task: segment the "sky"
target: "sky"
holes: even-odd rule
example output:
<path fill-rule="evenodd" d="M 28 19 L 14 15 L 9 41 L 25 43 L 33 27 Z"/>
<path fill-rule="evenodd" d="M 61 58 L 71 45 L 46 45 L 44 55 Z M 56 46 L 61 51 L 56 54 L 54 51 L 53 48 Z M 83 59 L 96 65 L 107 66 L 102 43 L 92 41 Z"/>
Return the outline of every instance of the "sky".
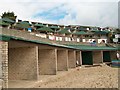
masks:
<path fill-rule="evenodd" d="M 118 4 L 119 0 L 0 0 L 0 14 L 1 16 L 3 12 L 12 11 L 17 15 L 17 19 L 26 20 L 37 22 L 48 23 L 52 24 L 73 25 L 81 25 L 106 27 L 108 26 L 113 27 L 118 27 Z"/>

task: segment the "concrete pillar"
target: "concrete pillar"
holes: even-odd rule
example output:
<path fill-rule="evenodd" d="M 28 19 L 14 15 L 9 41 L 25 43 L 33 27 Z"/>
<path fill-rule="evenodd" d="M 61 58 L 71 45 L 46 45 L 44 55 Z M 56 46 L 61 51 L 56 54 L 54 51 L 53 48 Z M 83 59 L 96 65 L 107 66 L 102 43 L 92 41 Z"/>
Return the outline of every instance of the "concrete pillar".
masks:
<path fill-rule="evenodd" d="M 76 51 L 76 62 L 77 60 L 79 64 L 77 65 L 82 65 L 82 60 L 81 51 Z"/>
<path fill-rule="evenodd" d="M 4 88 L 8 88 L 8 42 L 0 41 L 0 88 L 3 87 Z"/>
<path fill-rule="evenodd" d="M 117 51 L 110 51 L 110 54 L 111 60 L 116 60 L 117 58 L 116 53 L 117 55 Z"/>
<path fill-rule="evenodd" d="M 13 48 L 9 48 L 9 80 L 37 80 L 38 78 L 38 47 L 36 46 L 32 47 L 27 47 Z"/>
<path fill-rule="evenodd" d="M 99 64 L 103 62 L 103 56 L 102 51 L 93 51 L 93 64 Z"/>
<path fill-rule="evenodd" d="M 57 70 L 60 71 L 67 71 L 68 69 L 68 50 L 57 50 Z"/>
<path fill-rule="evenodd" d="M 42 50 L 39 49 L 39 56 L 38 56 L 39 58 L 38 62 L 39 62 L 38 66 L 39 64 L 39 74 L 42 75 L 56 75 L 57 71 L 57 49 L 48 49 L 44 50 L 46 49 Z"/>
<path fill-rule="evenodd" d="M 0 41 L 0 90 L 1 90 L 2 86 L 2 45 Z"/>
<path fill-rule="evenodd" d="M 76 51 L 72 50 L 69 50 L 68 53 L 68 67 L 71 68 L 75 68 L 76 66 Z"/>

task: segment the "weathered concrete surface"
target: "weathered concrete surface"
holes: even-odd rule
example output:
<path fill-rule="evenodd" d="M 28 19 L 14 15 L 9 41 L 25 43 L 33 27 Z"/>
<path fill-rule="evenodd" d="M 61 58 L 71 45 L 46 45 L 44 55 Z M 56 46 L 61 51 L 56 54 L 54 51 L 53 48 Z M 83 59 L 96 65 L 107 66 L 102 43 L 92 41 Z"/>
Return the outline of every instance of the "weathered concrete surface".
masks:
<path fill-rule="evenodd" d="M 82 65 L 82 60 L 81 51 L 76 51 L 76 63 L 78 60 L 78 65 Z"/>
<path fill-rule="evenodd" d="M 67 71 L 68 69 L 68 50 L 57 50 L 57 70 L 60 71 Z"/>
<path fill-rule="evenodd" d="M 41 49 L 43 50 L 39 49 L 39 53 L 38 58 L 39 58 L 38 62 L 39 68 L 39 74 L 42 75 L 56 75 L 57 69 L 57 49 L 49 49 L 45 50 Z"/>
<path fill-rule="evenodd" d="M 93 64 L 101 64 L 103 61 L 103 55 L 102 51 L 93 51 Z"/>
<path fill-rule="evenodd" d="M 111 60 L 116 60 L 117 58 L 116 53 L 117 55 L 117 51 L 110 51 Z"/>
<path fill-rule="evenodd" d="M 10 48 L 9 51 L 9 80 L 25 80 L 23 79 L 27 80 L 25 79 L 30 80 L 37 80 L 38 78 L 38 48 L 36 45 L 35 47 L 31 47 L 15 48 Z"/>
<path fill-rule="evenodd" d="M 75 68 L 76 66 L 76 51 L 72 50 L 69 50 L 68 53 L 68 67 L 71 68 Z"/>

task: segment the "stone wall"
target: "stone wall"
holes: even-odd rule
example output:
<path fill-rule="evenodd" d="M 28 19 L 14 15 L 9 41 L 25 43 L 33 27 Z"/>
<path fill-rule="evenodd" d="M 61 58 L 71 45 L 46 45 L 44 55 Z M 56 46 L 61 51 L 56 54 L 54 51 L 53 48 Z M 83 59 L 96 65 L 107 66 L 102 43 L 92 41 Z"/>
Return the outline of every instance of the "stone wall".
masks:
<path fill-rule="evenodd" d="M 99 64 L 103 62 L 103 56 L 102 51 L 93 51 L 93 64 Z"/>
<path fill-rule="evenodd" d="M 68 67 L 71 68 L 75 68 L 76 66 L 76 52 L 73 50 L 69 50 L 68 53 Z"/>
<path fill-rule="evenodd" d="M 65 71 L 63 70 L 67 71 L 68 69 L 68 50 L 57 50 L 57 70 L 60 71 Z"/>
<path fill-rule="evenodd" d="M 0 86 L 4 87 L 2 88 L 7 88 L 8 86 L 8 42 L 0 41 Z M 2 85 L 1 86 L 1 84 L 2 84 Z"/>
<path fill-rule="evenodd" d="M 8 60 L 9 64 L 9 80 L 37 80 L 38 78 L 38 47 L 36 46 L 34 47 L 29 47 L 13 48 L 9 48 L 9 62 Z"/>
<path fill-rule="evenodd" d="M 39 74 L 42 75 L 56 75 L 57 71 L 57 50 L 55 49 L 39 49 L 39 54 L 38 56 L 39 60 L 38 61 L 39 65 L 38 63 L 39 67 Z"/>
<path fill-rule="evenodd" d="M 116 60 L 117 58 L 117 51 L 110 51 L 111 60 Z"/>

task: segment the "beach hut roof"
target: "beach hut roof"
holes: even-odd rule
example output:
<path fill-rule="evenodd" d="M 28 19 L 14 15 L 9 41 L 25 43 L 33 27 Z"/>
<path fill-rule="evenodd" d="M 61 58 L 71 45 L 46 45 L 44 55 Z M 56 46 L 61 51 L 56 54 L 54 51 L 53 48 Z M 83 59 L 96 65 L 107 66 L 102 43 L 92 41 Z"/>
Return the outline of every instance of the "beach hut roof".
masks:
<path fill-rule="evenodd" d="M 4 22 L 0 21 L 0 25 L 3 26 L 1 25 L 8 26 L 11 24 Z"/>
<path fill-rule="evenodd" d="M 23 21 L 18 23 L 14 26 L 16 27 L 21 28 L 30 28 L 31 26 L 31 24 L 29 22 Z"/>
<path fill-rule="evenodd" d="M 16 22 L 8 18 L 1 18 L 1 20 L 9 23 L 13 23 Z"/>
<path fill-rule="evenodd" d="M 11 25 L 10 24 L 6 22 L 4 22 L 1 18 L 0 20 L 0 24 L 2 27 L 2 25 L 7 26 Z"/>
<path fill-rule="evenodd" d="M 37 31 L 43 31 L 50 32 L 54 32 L 51 28 L 47 27 L 42 27 L 44 28 L 38 28 Z"/>
<path fill-rule="evenodd" d="M 72 34 L 78 35 L 82 35 L 89 34 L 83 31 L 78 31 L 80 32 L 76 32 Z"/>
<path fill-rule="evenodd" d="M 49 28 L 58 29 L 60 28 L 57 26 L 52 26 Z"/>
<path fill-rule="evenodd" d="M 95 30 L 94 34 L 108 34 L 108 32 L 104 31 L 98 31 L 100 30 L 96 31 Z"/>
<path fill-rule="evenodd" d="M 61 30 L 57 33 L 64 34 L 70 34 L 70 33 L 67 29 L 63 29 Z"/>
<path fill-rule="evenodd" d="M 36 24 L 33 26 L 40 27 L 44 27 L 44 25 L 42 24 L 38 24 L 40 23 Z"/>

